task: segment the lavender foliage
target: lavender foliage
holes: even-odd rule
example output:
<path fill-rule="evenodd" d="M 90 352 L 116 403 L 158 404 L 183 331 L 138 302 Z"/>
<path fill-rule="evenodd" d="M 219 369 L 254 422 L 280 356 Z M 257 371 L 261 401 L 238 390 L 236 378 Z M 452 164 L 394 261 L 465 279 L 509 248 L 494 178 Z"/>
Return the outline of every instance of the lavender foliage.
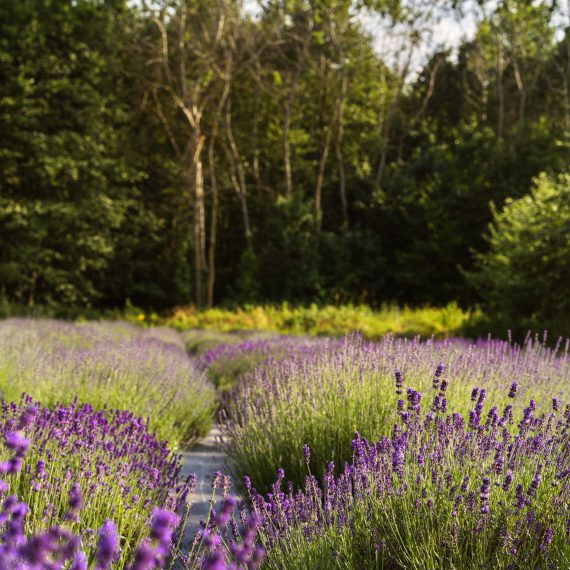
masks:
<path fill-rule="evenodd" d="M 43 407 L 25 396 L 19 404 L 3 403 L 0 412 L 0 435 L 5 441 L 4 449 L 0 451 L 0 473 L 7 474 L 0 490 L 5 495 L 17 496 L 18 500 L 29 507 L 26 518 L 26 532 L 39 535 L 61 524 L 80 537 L 87 555 L 98 552 L 104 567 L 107 560 L 123 564 L 132 554 L 133 549 L 144 534 L 147 522 L 156 508 L 174 511 L 184 510 L 193 491 L 194 481 L 190 478 L 186 481 L 179 481 L 180 462 L 178 456 L 173 456 L 167 444 L 150 432 L 148 422 L 127 411 L 109 410 L 96 411 L 89 405 L 75 402 L 68 406 L 61 404 L 52 408 Z M 111 520 L 119 535 L 126 538 L 121 545 L 113 543 L 115 532 L 105 523 Z M 97 545 L 96 529 L 107 528 Z M 174 527 L 166 521 L 162 529 Z M 152 537 L 160 539 L 156 528 Z"/>
<path fill-rule="evenodd" d="M 76 324 L 50 320 L 10 319 L 0 322 L 0 387 L 6 400 L 17 400 L 23 390 L 49 406 L 59 402 L 70 403 L 76 397 L 98 409 L 104 408 L 127 409 L 139 416 L 150 417 L 152 430 L 175 446 L 192 440 L 208 431 L 216 408 L 215 390 L 186 353 L 182 337 L 173 330 L 158 328 L 145 329 L 123 322 L 109 322 Z"/>
<path fill-rule="evenodd" d="M 501 412 L 507 404 L 523 399 L 536 401 L 540 411 L 548 411 L 568 397 L 570 389 L 570 360 L 567 342 L 550 348 L 534 337 L 529 337 L 523 346 L 499 340 L 468 341 L 459 339 L 440 341 L 387 337 L 377 343 L 366 342 L 356 335 L 341 341 L 325 341 L 312 349 L 312 353 L 271 362 L 258 368 L 239 385 L 225 425 L 226 450 L 233 462 L 235 475 L 240 477 L 246 472 L 260 489 L 269 490 L 276 470 L 282 466 L 294 482 L 302 484 L 305 474 L 305 463 L 297 452 L 306 443 L 311 449 L 313 466 L 320 471 L 332 460 L 338 467 L 351 455 L 350 438 L 355 429 L 369 439 L 377 439 L 388 434 L 398 414 L 398 399 L 413 414 L 416 396 L 404 393 L 402 385 L 414 386 L 419 394 L 437 388 L 439 396 L 433 403 L 433 412 L 454 411 L 463 414 L 474 428 L 482 421 L 482 407 L 491 399 Z M 520 421 L 525 410 L 511 408 L 514 421 Z M 464 395 L 466 388 L 473 389 L 473 405 Z"/>
<path fill-rule="evenodd" d="M 259 536 L 268 553 L 266 568 L 306 568 L 319 567 L 415 569 L 430 568 L 567 568 L 570 560 L 570 458 L 570 405 L 561 411 L 539 412 L 532 402 L 525 408 L 524 421 L 514 424 L 510 413 L 499 413 L 481 395 L 473 410 L 480 404 L 477 422 L 471 422 L 460 413 L 436 411 L 410 388 L 411 402 L 407 410 L 398 412 L 399 418 L 391 433 L 372 443 L 357 432 L 352 441 L 352 461 L 344 464 L 338 476 L 331 463 L 319 482 L 309 471 L 302 489 L 282 488 L 284 474 L 280 472 L 269 494 L 263 495 L 252 489 L 250 493 L 254 514 L 259 518 Z M 440 393 L 436 389 L 429 399 L 434 400 Z"/>

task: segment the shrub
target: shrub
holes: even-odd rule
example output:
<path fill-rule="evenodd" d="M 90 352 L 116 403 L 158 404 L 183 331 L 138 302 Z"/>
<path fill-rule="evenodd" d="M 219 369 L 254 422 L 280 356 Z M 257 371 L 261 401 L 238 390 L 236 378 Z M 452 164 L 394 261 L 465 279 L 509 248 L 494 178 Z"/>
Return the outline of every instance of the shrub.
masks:
<path fill-rule="evenodd" d="M 142 421 L 125 412 L 115 412 L 109 422 L 103 412 L 94 412 L 90 406 L 59 406 L 54 411 L 43 408 L 27 399 L 19 405 L 4 405 L 0 426 L 5 445 L 0 454 L 0 472 L 5 479 L 0 481 L 0 566 L 7 570 L 85 570 L 89 567 L 99 570 L 128 568 L 132 570 L 151 570 L 175 565 L 191 570 L 256 570 L 264 557 L 263 549 L 255 545 L 258 522 L 256 515 L 240 518 L 243 530 L 240 536 L 235 514 L 236 500 L 229 496 L 230 478 L 218 472 L 213 477 L 211 508 L 202 530 L 197 532 L 189 548 L 184 548 L 183 537 L 197 478 L 191 474 L 186 481 L 178 481 L 179 461 L 171 457 L 168 448 L 148 433 Z M 223 501 L 218 512 L 213 508 L 218 488 L 223 489 Z"/>
<path fill-rule="evenodd" d="M 315 339 L 292 337 L 274 337 L 272 338 L 259 338 L 236 343 L 220 345 L 201 354 L 196 363 L 198 368 L 205 371 L 210 381 L 220 390 L 227 391 L 234 387 L 238 380 L 262 365 L 278 360 L 284 360 L 312 354 L 321 347 L 328 344 Z"/>
<path fill-rule="evenodd" d="M 453 302 L 442 308 L 427 307 L 414 309 L 407 307 L 400 308 L 394 305 L 385 305 L 378 311 L 366 306 L 347 305 L 338 307 L 332 305 L 320 307 L 314 304 L 307 307 L 291 307 L 286 304 L 279 306 L 247 306 L 233 311 L 219 308 L 197 311 L 191 307 L 178 309 L 165 322 L 179 329 L 212 329 L 222 331 L 237 331 L 252 330 L 296 334 L 340 336 L 353 332 L 359 332 L 367 339 L 378 339 L 388 333 L 404 336 L 415 336 L 415 335 L 444 337 L 456 335 L 471 320 L 475 320 L 480 317 L 478 310 L 472 313 L 464 311 Z"/>
<path fill-rule="evenodd" d="M 131 557 L 136 547 L 148 533 L 147 523 L 154 509 L 161 508 L 176 511 L 184 508 L 195 484 L 193 480 L 179 481 L 180 463 L 178 457 L 173 457 L 166 443 L 159 440 L 148 431 L 148 423 L 126 411 L 96 411 L 88 404 L 59 405 L 51 409 L 38 405 L 28 397 L 19 404 L 3 404 L 0 418 L 1 436 L 8 444 L 0 451 L 1 473 L 8 474 L 0 492 L 16 497 L 26 505 L 25 532 L 37 535 L 62 525 L 81 539 L 83 551 L 92 559 L 97 548 L 96 532 L 111 518 L 119 537 L 114 568 L 122 568 Z"/>
<path fill-rule="evenodd" d="M 488 236 L 489 252 L 477 256 L 478 272 L 467 274 L 487 300 L 497 320 L 507 322 L 519 329 L 543 327 L 563 335 L 569 334 L 568 323 L 570 319 L 570 298 L 568 294 L 568 284 L 570 280 L 570 173 L 553 178 L 541 174 L 534 182 L 534 186 L 529 194 L 517 200 L 508 199 L 501 211 L 494 210 Z"/>
<path fill-rule="evenodd" d="M 563 412 L 560 401 L 553 399 L 551 411 L 540 414 L 533 400 L 513 414 L 513 405 L 492 405 L 482 388 L 470 402 L 465 393 L 466 406 L 473 406 L 468 415 L 444 412 L 440 402 L 445 395 L 441 384 L 433 391 L 434 399 L 409 388 L 397 406 L 399 419 L 390 434 L 373 443 L 356 433 L 352 442 L 352 462 L 345 464 L 340 475 L 335 476 L 335 465 L 330 463 L 320 483 L 311 473 L 321 465 L 312 466 L 311 449 L 305 446 L 302 460 L 308 473 L 303 489 L 283 488 L 286 472 L 281 471 L 268 496 L 259 495 L 246 481 L 260 525 L 259 535 L 268 553 L 264 568 L 307 570 L 322 568 L 417 570 L 428 568 L 567 568 L 570 563 L 570 463 L 568 455 L 570 416 L 570 406 Z"/>

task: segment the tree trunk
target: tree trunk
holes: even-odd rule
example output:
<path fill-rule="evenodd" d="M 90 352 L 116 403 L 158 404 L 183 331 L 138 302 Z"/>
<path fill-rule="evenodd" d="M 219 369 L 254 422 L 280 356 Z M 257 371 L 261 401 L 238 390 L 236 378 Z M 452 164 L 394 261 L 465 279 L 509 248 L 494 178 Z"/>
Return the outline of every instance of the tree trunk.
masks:
<path fill-rule="evenodd" d="M 332 129 L 330 125 L 326 129 L 325 138 L 320 160 L 319 165 L 316 185 L 315 190 L 315 218 L 317 223 L 317 227 L 320 231 L 322 220 L 322 189 L 324 181 L 325 168 L 330 148 L 332 136 Z"/>
<path fill-rule="evenodd" d="M 335 142 L 335 152 L 338 166 L 339 176 L 339 187 L 341 202 L 344 227 L 348 228 L 348 210 L 346 190 L 346 176 L 343 156 L 342 153 L 342 145 L 344 134 L 344 103 L 348 87 L 348 83 L 346 75 L 346 71 L 343 66 L 341 86 L 341 92 L 337 106 L 337 131 Z"/>
<path fill-rule="evenodd" d="M 212 205 L 210 219 L 210 236 L 208 252 L 208 286 L 207 303 L 209 308 L 213 307 L 214 301 L 214 293 L 216 272 L 215 269 L 215 260 L 217 236 L 217 227 L 219 203 L 219 198 L 216 173 L 215 160 L 213 148 L 213 143 L 211 140 L 208 151 L 208 161 L 210 174 L 210 178 L 212 198 Z"/>
<path fill-rule="evenodd" d="M 202 153 L 204 142 L 204 138 L 197 129 L 193 135 L 190 141 L 183 171 L 183 180 L 186 187 L 194 204 L 193 227 L 194 271 L 195 275 L 195 302 L 198 307 L 202 307 L 204 299 L 203 276 L 206 266 L 205 241 L 205 212 L 203 178 L 202 159 Z"/>
<path fill-rule="evenodd" d="M 504 60 L 504 43 L 502 34 L 499 35 L 498 58 L 498 92 L 499 104 L 497 122 L 497 139 L 499 143 L 503 140 L 504 127 L 505 104 L 504 87 L 504 69 L 505 65 Z"/>
<path fill-rule="evenodd" d="M 291 121 L 291 110 L 292 102 L 290 97 L 285 108 L 285 113 L 283 127 L 282 139 L 284 158 L 284 162 L 286 185 L 286 196 L 289 197 L 292 195 L 293 189 L 292 170 L 291 163 L 291 154 L 289 136 Z"/>
<path fill-rule="evenodd" d="M 253 251 L 252 233 L 249 214 L 247 195 L 247 187 L 244 168 L 238 148 L 233 135 L 231 120 L 231 100 L 229 97 L 226 104 L 226 130 L 230 151 L 230 160 L 232 167 L 231 177 L 237 194 L 240 200 L 245 233 L 246 245 L 249 250 Z"/>
<path fill-rule="evenodd" d="M 260 103 L 260 90 L 256 88 L 255 93 L 253 127 L 253 134 L 252 132 L 254 150 L 253 153 L 253 173 L 258 193 L 261 193 L 262 185 L 259 161 L 260 163 L 259 135 Z"/>
<path fill-rule="evenodd" d="M 402 93 L 409 71 L 413 51 L 413 47 L 410 47 L 404 66 L 403 66 L 397 91 L 391 101 L 384 121 L 382 125 L 382 142 L 379 165 L 376 172 L 375 181 L 376 185 L 380 186 L 382 182 L 383 176 L 387 161 L 387 156 L 391 123 L 393 115 L 394 115 Z"/>
<path fill-rule="evenodd" d="M 217 238 L 218 212 L 219 210 L 219 194 L 217 180 L 214 150 L 218 132 L 221 115 L 225 105 L 230 89 L 230 80 L 225 83 L 224 89 L 220 98 L 214 119 L 211 132 L 208 149 L 208 160 L 211 186 L 212 200 L 212 206 L 210 220 L 210 235 L 208 253 L 208 292 L 207 299 L 208 307 L 213 307 L 216 272 L 215 261 Z"/>
<path fill-rule="evenodd" d="M 286 180 L 286 196 L 291 197 L 293 190 L 293 181 L 291 161 L 291 150 L 289 136 L 292 118 L 292 110 L 296 95 L 299 80 L 307 55 L 312 36 L 313 24 L 313 19 L 309 16 L 307 24 L 306 35 L 303 40 L 301 48 L 301 55 L 296 65 L 285 106 L 285 111 L 283 123 L 282 143 L 283 145 L 285 176 Z"/>

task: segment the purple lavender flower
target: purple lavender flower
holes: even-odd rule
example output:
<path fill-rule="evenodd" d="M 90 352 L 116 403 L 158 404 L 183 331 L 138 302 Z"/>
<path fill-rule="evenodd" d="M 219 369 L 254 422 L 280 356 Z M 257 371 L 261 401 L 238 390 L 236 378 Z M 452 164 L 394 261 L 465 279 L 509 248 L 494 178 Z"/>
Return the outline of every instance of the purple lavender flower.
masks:
<path fill-rule="evenodd" d="M 70 570 L 87 570 L 88 564 L 87 558 L 84 552 L 78 551 L 70 567 Z"/>
<path fill-rule="evenodd" d="M 516 508 L 520 510 L 523 509 L 526 503 L 526 498 L 524 492 L 522 484 L 518 484 L 515 491 L 515 497 L 516 501 L 515 504 Z"/>
<path fill-rule="evenodd" d="M 505 477 L 502 487 L 505 492 L 508 492 L 512 483 L 513 479 L 513 471 L 509 469 Z"/>
<path fill-rule="evenodd" d="M 310 463 L 311 452 L 309 446 L 305 444 L 303 446 L 303 454 L 305 461 L 307 465 Z"/>
<path fill-rule="evenodd" d="M 133 562 L 129 570 L 153 570 L 157 564 L 156 557 L 157 559 L 157 551 L 150 545 L 148 541 L 143 541 L 136 551 Z"/>
<path fill-rule="evenodd" d="M 101 570 L 105 570 L 111 567 L 111 565 L 118 553 L 119 543 L 119 539 L 116 526 L 114 522 L 108 519 L 106 520 L 101 529 L 99 535 L 99 540 L 95 554 L 95 558 L 97 562 L 97 568 Z"/>
<path fill-rule="evenodd" d="M 16 457 L 23 457 L 27 453 L 30 443 L 21 433 L 15 432 L 7 433 L 5 439 L 5 444 L 7 448 L 15 453 Z"/>
<path fill-rule="evenodd" d="M 529 486 L 527 493 L 528 497 L 534 497 L 536 494 L 538 488 L 542 480 L 541 471 L 542 473 L 542 465 L 539 465 L 539 466 L 532 481 Z"/>
<path fill-rule="evenodd" d="M 518 390 L 519 384 L 517 381 L 513 381 L 511 385 L 510 390 L 508 396 L 510 398 L 515 398 Z"/>
<path fill-rule="evenodd" d="M 402 392 L 403 383 L 404 381 L 403 376 L 401 372 L 397 369 L 395 372 L 395 376 L 396 394 L 401 396 Z"/>
<path fill-rule="evenodd" d="M 69 508 L 74 511 L 80 510 L 82 505 L 82 496 L 81 489 L 79 483 L 75 483 L 69 492 L 68 501 Z"/>
<path fill-rule="evenodd" d="M 236 501 L 232 496 L 227 496 L 224 500 L 220 511 L 217 515 L 214 520 L 215 524 L 220 528 L 225 526 L 228 522 L 236 506 Z"/>
<path fill-rule="evenodd" d="M 217 550 L 214 553 L 206 558 L 202 566 L 202 570 L 227 570 L 223 557 L 222 553 Z"/>
<path fill-rule="evenodd" d="M 419 414 L 421 409 L 420 404 L 423 395 L 419 392 L 410 388 L 407 389 L 408 408 Z"/>
<path fill-rule="evenodd" d="M 555 532 L 551 527 L 547 527 L 544 534 L 543 540 L 539 546 L 540 550 L 544 552 L 551 543 L 553 539 Z"/>
<path fill-rule="evenodd" d="M 169 543 L 173 531 L 175 530 L 179 523 L 179 517 L 174 513 L 166 509 L 160 508 L 155 508 L 152 514 L 151 527 L 151 532 L 150 536 L 162 543 Z"/>
<path fill-rule="evenodd" d="M 435 371 L 432 385 L 434 389 L 438 389 L 439 388 L 440 378 L 443 372 L 443 366 L 440 362 L 437 366 Z"/>

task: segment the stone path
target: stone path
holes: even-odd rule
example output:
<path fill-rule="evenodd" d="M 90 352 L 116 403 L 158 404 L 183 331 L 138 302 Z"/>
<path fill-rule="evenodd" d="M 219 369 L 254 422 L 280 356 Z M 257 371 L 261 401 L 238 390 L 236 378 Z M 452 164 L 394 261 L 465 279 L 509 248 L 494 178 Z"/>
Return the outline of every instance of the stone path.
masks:
<path fill-rule="evenodd" d="M 209 433 L 206 438 L 190 450 L 183 452 L 183 464 L 181 474 L 183 478 L 192 473 L 196 473 L 197 479 L 197 487 L 193 499 L 185 534 L 185 538 L 191 540 L 199 527 L 200 520 L 205 520 L 209 512 L 212 493 L 211 483 L 213 475 L 218 470 L 227 474 L 226 457 L 221 448 L 221 431 L 217 425 Z M 216 501 L 220 500 L 219 494 Z"/>

